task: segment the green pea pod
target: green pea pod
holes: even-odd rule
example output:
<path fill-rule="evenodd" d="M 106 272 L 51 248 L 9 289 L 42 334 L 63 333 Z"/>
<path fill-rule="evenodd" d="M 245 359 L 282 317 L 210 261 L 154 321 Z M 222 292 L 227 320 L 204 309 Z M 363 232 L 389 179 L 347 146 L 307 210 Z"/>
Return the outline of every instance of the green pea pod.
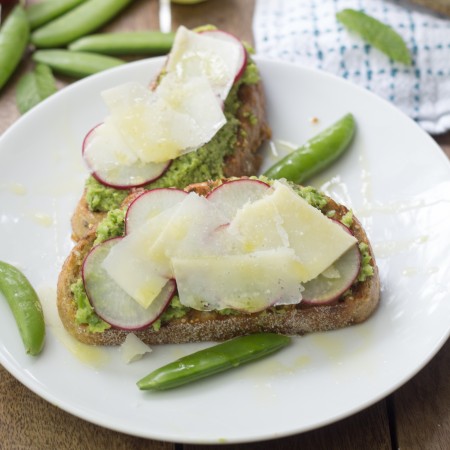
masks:
<path fill-rule="evenodd" d="M 33 55 L 33 61 L 48 65 L 53 70 L 61 74 L 76 78 L 80 78 L 91 75 L 96 73 L 126 63 L 120 59 L 107 56 L 81 52 L 74 52 L 67 50 L 61 50 L 56 49 L 52 50 L 38 50 Z"/>
<path fill-rule="evenodd" d="M 71 43 L 68 48 L 71 50 L 80 51 L 93 52 L 110 55 L 156 55 L 168 53 L 172 46 L 174 38 L 174 33 L 164 33 L 157 31 L 148 31 L 146 32 L 126 32 L 97 34 L 84 37 Z"/>
<path fill-rule="evenodd" d="M 4 86 L 18 65 L 27 46 L 29 35 L 29 26 L 26 14 L 22 7 L 18 4 L 7 17 L 0 31 L 0 89 Z"/>
<path fill-rule="evenodd" d="M 0 262 L 0 291 L 5 297 L 14 316 L 27 353 L 31 355 L 38 355 L 42 350 L 45 338 L 45 323 L 41 304 L 35 291 L 25 276 L 16 268 L 4 262 Z"/>
<path fill-rule="evenodd" d="M 264 175 L 272 179 L 279 179 L 284 178 L 295 183 L 300 184 L 309 178 L 318 173 L 327 167 L 339 157 L 348 147 L 353 138 L 356 128 L 354 119 L 352 114 L 347 114 L 338 121 L 314 137 L 301 147 L 286 156 L 266 171 Z"/>
<path fill-rule="evenodd" d="M 64 46 L 81 37 L 94 31 L 112 19 L 129 4 L 132 0 L 88 0 L 61 16 L 34 31 L 31 36 L 31 41 L 36 47 L 41 48 L 59 47 Z"/>
<path fill-rule="evenodd" d="M 27 15 L 31 29 L 37 28 L 66 13 L 86 0 L 45 0 L 40 2 L 31 4 L 26 10 Z"/>
<path fill-rule="evenodd" d="M 137 386 L 142 390 L 162 390 L 174 388 L 235 367 L 270 354 L 287 345 L 290 341 L 289 337 L 272 333 L 261 333 L 239 337 L 194 353 L 179 359 L 154 371 L 137 382 Z"/>

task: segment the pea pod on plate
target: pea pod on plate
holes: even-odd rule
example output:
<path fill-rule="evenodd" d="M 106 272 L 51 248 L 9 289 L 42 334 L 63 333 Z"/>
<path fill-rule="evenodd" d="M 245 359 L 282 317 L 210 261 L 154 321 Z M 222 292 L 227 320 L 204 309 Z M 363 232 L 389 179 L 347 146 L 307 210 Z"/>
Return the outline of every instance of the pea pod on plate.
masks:
<path fill-rule="evenodd" d="M 332 125 L 311 139 L 305 144 L 298 149 L 290 153 L 267 170 L 264 175 L 272 179 L 278 179 L 285 178 L 290 181 L 300 184 L 327 167 L 339 157 L 349 146 L 354 136 L 356 127 L 354 118 L 352 114 L 347 114 Z"/>
<path fill-rule="evenodd" d="M 81 37 L 94 31 L 112 19 L 129 4 L 132 0 L 88 0 L 61 16 L 34 31 L 31 36 L 31 41 L 36 47 L 43 48 L 59 47 L 64 46 Z"/>
<path fill-rule="evenodd" d="M 5 297 L 14 316 L 27 353 L 31 355 L 37 355 L 41 352 L 44 345 L 45 337 L 45 323 L 41 304 L 35 291 L 26 277 L 18 269 L 11 265 L 4 262 L 0 261 L 0 291 Z"/>
<path fill-rule="evenodd" d="M 137 382 L 138 387 L 142 390 L 162 390 L 174 388 L 235 367 L 270 354 L 289 344 L 290 337 L 273 333 L 259 333 L 256 334 L 238 337 L 183 357 L 152 372 Z"/>
<path fill-rule="evenodd" d="M 3 25 L 0 30 L 0 89 L 4 86 L 18 65 L 27 46 L 29 35 L 29 26 L 26 14 L 22 7 L 18 4 L 7 17 Z"/>

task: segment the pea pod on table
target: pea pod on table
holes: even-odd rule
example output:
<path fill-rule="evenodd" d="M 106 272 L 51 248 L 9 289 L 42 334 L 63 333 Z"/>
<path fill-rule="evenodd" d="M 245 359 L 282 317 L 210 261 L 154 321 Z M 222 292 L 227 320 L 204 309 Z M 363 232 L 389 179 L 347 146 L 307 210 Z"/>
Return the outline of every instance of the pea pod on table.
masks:
<path fill-rule="evenodd" d="M 66 45 L 73 41 L 94 31 L 112 19 L 129 4 L 132 0 L 88 0 L 61 16 L 34 31 L 31 36 L 31 41 L 36 47 L 41 48 L 61 47 Z"/>
<path fill-rule="evenodd" d="M 37 28 L 67 12 L 87 0 L 44 0 L 37 3 L 33 3 L 27 7 L 26 12 L 31 29 Z"/>
<path fill-rule="evenodd" d="M 183 357 L 152 372 L 137 382 L 138 387 L 142 390 L 162 390 L 174 388 L 235 367 L 270 354 L 289 344 L 290 337 L 273 333 L 259 333 L 256 334 L 238 337 Z"/>
<path fill-rule="evenodd" d="M 137 31 L 135 32 L 125 32 L 97 34 L 83 37 L 73 42 L 69 45 L 69 49 L 77 51 L 93 52 L 110 55 L 156 55 L 168 53 L 172 46 L 174 38 L 174 33 L 163 33 L 159 31 Z"/>
<path fill-rule="evenodd" d="M 18 65 L 27 46 L 29 35 L 29 26 L 26 14 L 22 7 L 18 4 L 7 17 L 3 25 L 0 30 L 0 89 L 4 86 Z"/>
<path fill-rule="evenodd" d="M 267 170 L 264 174 L 269 178 L 276 179 L 285 178 L 290 181 L 300 184 L 309 178 L 315 175 L 335 161 L 348 147 L 354 136 L 356 127 L 354 118 L 352 114 L 347 114 L 338 121 L 311 139 L 305 144 L 298 149 L 290 153 Z"/>
<path fill-rule="evenodd" d="M 71 77 L 80 78 L 91 75 L 96 73 L 125 63 L 123 60 L 109 56 L 83 52 L 75 52 L 67 50 L 51 49 L 46 50 L 39 50 L 33 53 L 32 59 L 36 62 L 48 65 L 54 71 Z"/>
<path fill-rule="evenodd" d="M 5 297 L 14 316 L 27 353 L 31 355 L 38 355 L 42 350 L 45 339 L 45 325 L 42 307 L 36 292 L 22 272 L 13 266 L 4 262 L 0 261 L 0 291 Z"/>

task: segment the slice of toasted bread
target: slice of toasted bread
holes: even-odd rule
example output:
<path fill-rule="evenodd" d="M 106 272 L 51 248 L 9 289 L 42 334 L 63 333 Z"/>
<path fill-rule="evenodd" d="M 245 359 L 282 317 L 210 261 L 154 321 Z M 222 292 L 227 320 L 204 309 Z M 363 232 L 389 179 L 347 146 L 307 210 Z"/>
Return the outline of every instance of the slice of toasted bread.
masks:
<path fill-rule="evenodd" d="M 271 136 L 271 131 L 266 119 L 264 94 L 261 80 L 254 84 L 241 83 L 237 93 L 240 105 L 235 114 L 239 124 L 236 130 L 236 141 L 229 156 L 225 157 L 223 161 L 223 173 L 224 177 L 245 176 L 250 176 L 258 173 L 262 157 L 258 154 L 258 150 L 263 142 Z M 104 217 L 106 212 L 92 211 L 87 204 L 85 192 L 84 192 L 72 216 L 72 237 L 76 241 L 87 235 Z M 194 180 L 198 182 L 203 181 L 203 178 Z M 202 177 L 201 172 L 197 176 Z"/>
<path fill-rule="evenodd" d="M 223 315 L 213 311 L 205 312 L 190 310 L 185 316 L 163 323 L 157 332 L 150 326 L 143 330 L 134 332 L 140 339 L 149 344 L 181 343 L 203 341 L 220 341 L 240 335 L 262 332 L 274 332 L 292 335 L 301 335 L 306 333 L 336 329 L 365 321 L 373 312 L 379 303 L 380 289 L 378 270 L 368 238 L 359 221 L 355 217 L 350 228 L 359 243 L 366 243 L 369 247 L 373 275 L 360 282 L 354 283 L 349 294 L 343 296 L 332 305 L 308 305 L 302 304 L 279 307 L 273 307 L 259 313 L 231 315 Z M 113 328 L 108 329 L 100 333 L 91 333 L 85 325 L 77 324 L 75 318 L 77 309 L 70 286 L 79 279 L 81 268 L 84 258 L 92 247 L 95 239 L 95 234 L 92 230 L 88 235 L 79 241 L 70 254 L 64 264 L 58 281 L 57 298 L 59 314 L 66 329 L 80 341 L 95 345 L 119 345 L 129 332 Z M 332 210 L 335 212 L 334 218 L 340 220 L 348 211 L 347 207 L 337 204 L 332 198 L 327 198 L 327 204 L 321 209 L 324 214 Z M 209 181 L 189 186 L 186 191 L 194 191 L 204 196 L 220 182 Z M 124 203 L 128 205 L 140 192 L 134 192 Z"/>

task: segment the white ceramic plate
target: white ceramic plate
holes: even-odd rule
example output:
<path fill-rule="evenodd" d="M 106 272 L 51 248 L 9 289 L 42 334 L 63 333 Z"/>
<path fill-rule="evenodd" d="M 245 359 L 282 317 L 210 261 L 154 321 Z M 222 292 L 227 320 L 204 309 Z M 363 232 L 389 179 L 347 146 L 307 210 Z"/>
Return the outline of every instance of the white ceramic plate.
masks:
<path fill-rule="evenodd" d="M 94 349 L 74 342 L 63 330 L 56 313 L 55 303 L 57 275 L 72 245 L 70 238 L 70 216 L 82 190 L 87 173 L 81 161 L 80 146 L 85 133 L 107 113 L 98 94 L 104 89 L 129 80 L 148 82 L 160 70 L 162 59 L 154 59 L 130 64 L 71 85 L 38 106 L 9 129 L 0 140 L 0 258 L 21 268 L 37 289 L 45 308 L 48 333 L 45 350 L 38 358 L 26 357 L 14 322 L 5 301 L 0 301 L 0 363 L 19 380 L 46 400 L 75 415 L 102 426 L 135 435 L 168 441 L 198 443 L 241 442 L 274 438 L 319 427 L 363 409 L 396 389 L 425 365 L 443 344 L 449 335 L 450 297 L 450 236 L 447 229 L 450 218 L 450 165 L 437 145 L 410 120 L 386 102 L 340 79 L 301 67 L 258 59 L 268 99 L 268 112 L 276 143 L 279 139 L 300 144 L 348 112 L 355 114 L 359 131 L 350 151 L 336 164 L 311 182 L 352 208 L 362 221 L 373 243 L 381 274 L 382 302 L 375 315 L 364 324 L 338 331 L 295 338 L 291 346 L 271 357 L 177 390 L 157 393 L 141 392 L 135 386 L 136 381 L 156 367 L 207 345 L 201 344 L 155 347 L 153 353 L 136 363 L 125 365 L 118 349 Z M 266 167 L 275 161 L 269 150 L 265 162 Z"/>

